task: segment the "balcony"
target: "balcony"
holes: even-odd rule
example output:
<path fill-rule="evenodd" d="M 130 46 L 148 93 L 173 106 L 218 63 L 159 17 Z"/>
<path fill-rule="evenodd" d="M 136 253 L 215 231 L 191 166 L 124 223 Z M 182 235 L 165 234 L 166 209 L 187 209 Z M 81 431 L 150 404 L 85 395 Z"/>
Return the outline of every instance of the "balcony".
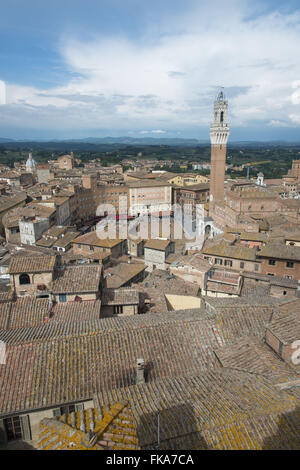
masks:
<path fill-rule="evenodd" d="M 215 269 L 213 268 L 209 271 L 208 276 L 208 280 L 215 282 L 217 282 L 235 285 L 239 285 L 241 277 L 238 273 L 229 272 L 225 270 Z"/>

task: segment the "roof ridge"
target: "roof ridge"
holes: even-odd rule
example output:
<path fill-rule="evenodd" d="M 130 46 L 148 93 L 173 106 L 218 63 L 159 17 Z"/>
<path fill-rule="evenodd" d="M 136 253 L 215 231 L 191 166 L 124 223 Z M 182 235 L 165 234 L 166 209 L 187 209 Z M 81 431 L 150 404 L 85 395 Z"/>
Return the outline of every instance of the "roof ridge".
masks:
<path fill-rule="evenodd" d="M 74 337 L 92 336 L 100 334 L 108 334 L 117 333 L 128 329 L 133 330 L 150 328 L 162 324 L 178 323 L 178 319 L 168 315 L 169 311 L 165 313 L 151 314 L 151 321 L 155 315 L 155 322 L 147 324 L 131 324 L 140 319 L 130 317 L 126 318 L 104 318 L 93 320 L 88 320 L 80 322 L 75 322 L 71 324 L 46 323 L 41 325 L 29 327 L 22 327 L 17 329 L 0 331 L 0 338 L 12 347 L 22 344 L 35 343 L 43 343 L 51 341 L 62 341 L 70 337 Z M 199 321 L 205 321 L 205 317 L 191 318 L 186 317 L 188 313 L 200 312 L 202 309 L 198 309 L 180 310 L 174 311 L 178 315 L 183 315 L 180 319 L 182 323 L 191 323 Z M 116 321 L 116 326 L 105 328 L 104 321 L 106 324 Z M 50 331 L 50 336 L 43 336 L 43 334 L 48 328 Z M 54 330 L 54 334 L 51 336 L 51 330 Z M 97 328 L 88 329 L 89 326 Z M 125 322 L 121 326 L 119 322 Z M 30 334 L 28 337 L 26 333 Z M 55 330 L 58 330 L 56 334 Z"/>

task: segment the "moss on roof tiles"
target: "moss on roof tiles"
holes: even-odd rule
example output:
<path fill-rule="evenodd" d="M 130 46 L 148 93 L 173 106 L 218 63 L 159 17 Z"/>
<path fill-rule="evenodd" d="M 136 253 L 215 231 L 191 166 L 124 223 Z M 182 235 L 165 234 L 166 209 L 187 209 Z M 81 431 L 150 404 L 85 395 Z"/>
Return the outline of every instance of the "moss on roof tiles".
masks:
<path fill-rule="evenodd" d="M 202 251 L 203 254 L 238 259 L 248 261 L 256 261 L 256 250 L 254 249 L 241 246 L 231 246 L 224 242 L 220 243 L 204 249 Z"/>
<path fill-rule="evenodd" d="M 47 255 L 39 256 L 41 255 L 27 256 L 18 255 L 11 258 L 9 270 L 9 274 L 28 273 L 51 272 L 54 268 L 56 260 L 56 255 Z"/>

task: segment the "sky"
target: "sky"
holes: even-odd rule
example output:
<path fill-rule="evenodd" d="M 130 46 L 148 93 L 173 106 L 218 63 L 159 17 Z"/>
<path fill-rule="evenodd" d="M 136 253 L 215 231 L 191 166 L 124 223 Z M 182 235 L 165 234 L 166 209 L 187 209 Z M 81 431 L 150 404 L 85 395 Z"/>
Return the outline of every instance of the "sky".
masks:
<path fill-rule="evenodd" d="M 208 141 L 214 100 L 220 87 L 224 87 L 229 106 L 230 140 L 275 140 L 300 141 L 300 0 L 225 0 L 42 0 L 0 0 L 0 138 L 29 139 L 61 139 L 111 136 L 195 138 Z"/>

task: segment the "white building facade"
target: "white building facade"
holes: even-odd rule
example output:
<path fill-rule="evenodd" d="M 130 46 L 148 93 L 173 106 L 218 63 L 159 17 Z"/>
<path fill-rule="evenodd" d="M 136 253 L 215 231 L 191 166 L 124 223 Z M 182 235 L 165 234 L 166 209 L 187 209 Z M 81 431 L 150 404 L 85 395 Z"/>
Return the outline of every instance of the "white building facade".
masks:
<path fill-rule="evenodd" d="M 19 220 L 20 239 L 21 243 L 29 245 L 35 245 L 36 241 L 40 239 L 42 235 L 49 227 L 49 220 L 45 218 L 37 218 L 33 220 L 23 219 Z"/>

